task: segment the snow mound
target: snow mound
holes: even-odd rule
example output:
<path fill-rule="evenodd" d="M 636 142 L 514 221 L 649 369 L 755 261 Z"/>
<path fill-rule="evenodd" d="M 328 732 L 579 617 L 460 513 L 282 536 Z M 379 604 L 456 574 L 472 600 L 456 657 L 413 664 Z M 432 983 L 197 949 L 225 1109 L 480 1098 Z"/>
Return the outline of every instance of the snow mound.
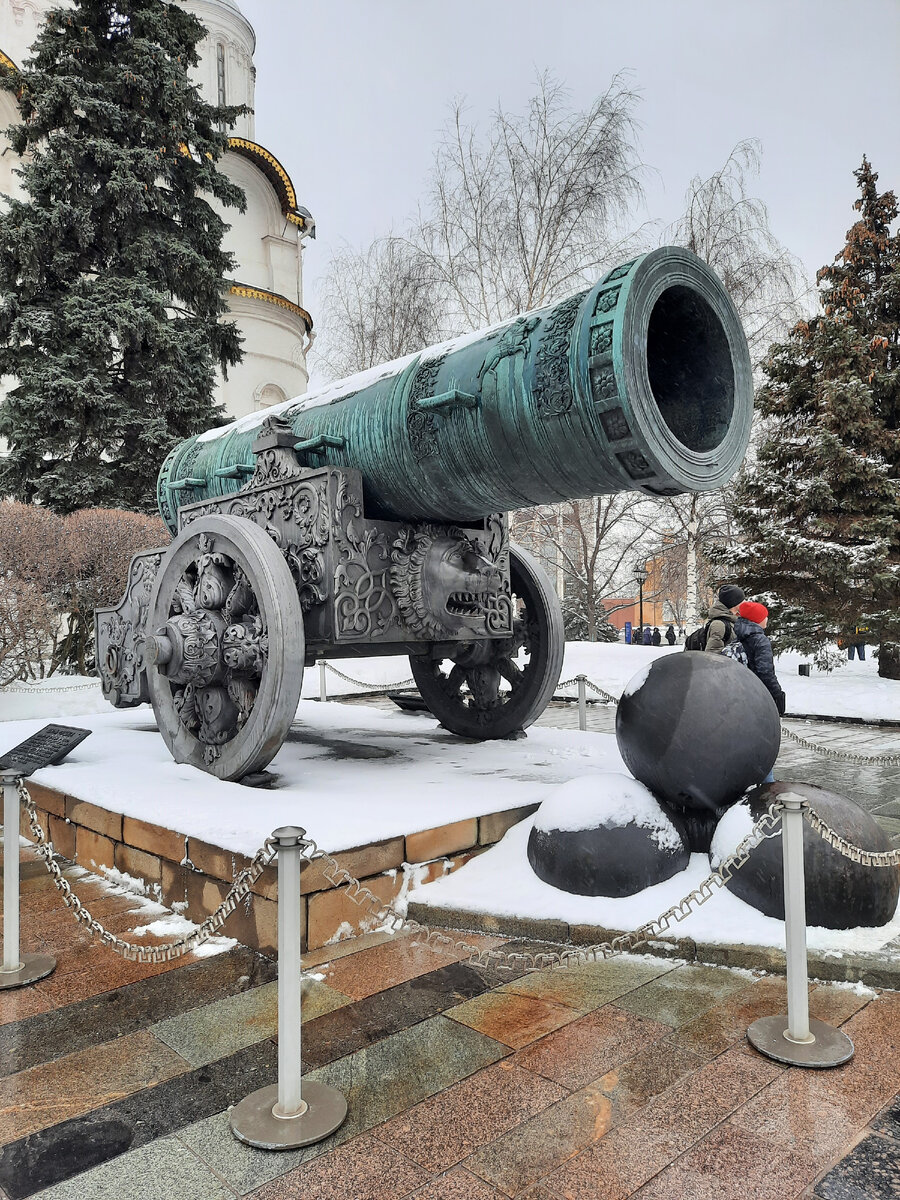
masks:
<path fill-rule="evenodd" d="M 542 804 L 534 819 L 534 828 L 540 832 L 564 831 L 571 832 L 601 828 L 618 828 L 631 824 L 647 830 L 660 849 L 681 850 L 681 837 L 649 789 L 631 777 L 621 773 L 603 772 L 571 780 L 557 788 Z"/>

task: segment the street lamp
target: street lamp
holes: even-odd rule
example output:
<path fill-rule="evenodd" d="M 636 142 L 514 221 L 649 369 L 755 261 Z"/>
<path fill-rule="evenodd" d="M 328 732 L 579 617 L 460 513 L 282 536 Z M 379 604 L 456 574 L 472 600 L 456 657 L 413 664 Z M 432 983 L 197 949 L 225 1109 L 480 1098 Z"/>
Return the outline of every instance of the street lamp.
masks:
<path fill-rule="evenodd" d="M 643 587 L 648 578 L 650 573 L 643 562 L 638 562 L 634 568 L 634 577 L 639 587 L 639 628 L 643 631 L 644 622 L 643 613 Z"/>

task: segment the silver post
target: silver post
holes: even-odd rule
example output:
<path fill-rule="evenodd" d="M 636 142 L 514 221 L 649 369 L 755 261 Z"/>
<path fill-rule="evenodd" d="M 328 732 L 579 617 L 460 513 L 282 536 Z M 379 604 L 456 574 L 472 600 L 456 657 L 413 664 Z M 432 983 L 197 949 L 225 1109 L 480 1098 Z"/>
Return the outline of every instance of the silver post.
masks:
<path fill-rule="evenodd" d="M 55 969 L 56 959 L 48 955 L 20 955 L 20 901 L 19 834 L 20 810 L 18 787 L 20 776 L 13 774 L 2 774 L 3 791 L 4 889 L 3 956 L 0 972 L 0 991 L 29 984 L 47 976 Z"/>
<path fill-rule="evenodd" d="M 787 983 L 787 1015 L 760 1018 L 748 1028 L 747 1037 L 757 1050 L 775 1060 L 793 1065 L 820 1068 L 839 1065 L 849 1060 L 854 1052 L 853 1042 L 843 1032 L 809 1016 L 805 893 L 803 796 L 787 791 L 778 795 L 782 805 L 782 841 Z"/>
<path fill-rule="evenodd" d="M 298 827 L 285 827 L 274 832 L 279 841 L 278 856 L 278 1101 L 273 1111 L 277 1118 L 291 1118 L 300 1115 L 308 1109 L 301 1096 L 301 945 L 300 918 L 300 841 L 306 832 Z"/>
<path fill-rule="evenodd" d="M 2 973 L 7 974 L 18 973 L 23 965 L 20 959 L 19 888 L 19 804 L 16 778 L 4 776 L 3 783 L 4 809 L 3 823 L 4 835 L 4 887 L 3 956 Z"/>
<path fill-rule="evenodd" d="M 579 730 L 583 731 L 587 731 L 586 696 L 586 687 L 587 677 L 582 674 L 576 676 L 578 687 L 578 704 Z"/>
<path fill-rule="evenodd" d="M 347 1100 L 336 1088 L 310 1080 L 302 1081 L 301 1048 L 301 971 L 300 872 L 305 830 L 299 827 L 281 827 L 271 835 L 278 841 L 278 1083 L 258 1090 L 244 1099 L 230 1111 L 229 1121 L 233 1134 L 243 1142 L 262 1149 L 279 1150 L 302 1147 L 325 1139 L 342 1124 L 347 1114 Z"/>
<path fill-rule="evenodd" d="M 785 797 L 782 818 L 783 856 L 783 874 L 788 1005 L 788 1026 L 783 1036 L 789 1041 L 798 1044 L 810 1044 L 815 1042 L 815 1036 L 810 1032 L 808 998 L 808 968 L 806 934 L 805 880 L 803 847 L 804 827 L 801 798 L 791 795 Z"/>
<path fill-rule="evenodd" d="M 320 702 L 327 702 L 326 662 L 323 658 L 318 661 L 319 675 L 319 698 Z"/>

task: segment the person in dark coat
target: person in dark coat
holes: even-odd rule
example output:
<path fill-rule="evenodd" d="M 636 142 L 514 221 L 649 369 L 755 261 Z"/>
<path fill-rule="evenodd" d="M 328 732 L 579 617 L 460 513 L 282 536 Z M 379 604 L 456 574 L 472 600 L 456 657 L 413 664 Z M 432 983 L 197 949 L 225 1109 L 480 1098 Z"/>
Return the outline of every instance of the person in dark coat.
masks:
<path fill-rule="evenodd" d="M 740 606 L 735 624 L 735 637 L 741 641 L 747 656 L 747 665 L 769 690 L 776 704 L 779 716 L 784 716 L 786 706 L 785 695 L 776 677 L 771 642 L 765 631 L 768 621 L 768 610 L 762 603 L 745 600 Z M 765 784 L 774 782 L 773 769 L 761 782 Z"/>
<path fill-rule="evenodd" d="M 635 626 L 632 631 L 632 645 L 642 645 L 642 630 L 641 626 Z"/>
<path fill-rule="evenodd" d="M 745 599 L 745 595 L 741 588 L 732 584 L 726 584 L 719 589 L 717 600 L 711 607 L 708 614 L 709 619 L 706 644 L 704 648 L 707 653 L 721 653 L 733 633 L 739 606 Z"/>
<path fill-rule="evenodd" d="M 673 625 L 669 623 L 664 636 L 669 646 L 673 646 L 676 641 L 676 636 Z"/>
<path fill-rule="evenodd" d="M 652 634 L 652 643 L 655 647 L 661 645 L 662 638 L 658 627 L 654 627 Z"/>
<path fill-rule="evenodd" d="M 768 610 L 763 604 L 752 601 L 744 601 L 739 607 L 739 614 L 735 623 L 735 635 L 743 644 L 747 657 L 749 667 L 765 685 L 772 695 L 781 716 L 785 714 L 785 694 L 779 683 L 775 673 L 771 642 L 765 631 L 768 620 Z"/>
<path fill-rule="evenodd" d="M 652 643 L 652 635 L 650 627 L 648 626 L 643 628 L 642 642 L 644 646 L 650 646 Z"/>

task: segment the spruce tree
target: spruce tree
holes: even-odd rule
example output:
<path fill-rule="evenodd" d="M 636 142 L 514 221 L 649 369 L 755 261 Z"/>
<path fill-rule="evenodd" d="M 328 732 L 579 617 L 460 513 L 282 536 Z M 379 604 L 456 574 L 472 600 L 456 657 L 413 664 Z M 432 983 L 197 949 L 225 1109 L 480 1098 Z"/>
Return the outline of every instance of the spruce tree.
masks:
<path fill-rule="evenodd" d="M 76 0 L 72 7 L 51 10 L 22 71 L 5 70 L 3 84 L 17 93 L 22 120 L 8 131 L 14 150 L 25 158 L 21 171 L 26 197 L 0 201 L 0 371 L 19 380 L 0 409 L 0 435 L 8 440 L 8 456 L 0 467 L 0 492 L 67 512 L 88 505 L 153 510 L 156 471 L 170 445 L 223 419 L 223 410 L 212 401 L 216 370 L 240 361 L 240 337 L 234 324 L 219 320 L 226 311 L 224 276 L 234 265 L 220 243 L 227 227 L 208 200 L 244 209 L 243 193 L 217 170 L 229 127 L 243 109 L 207 105 L 187 73 L 199 62 L 197 47 L 205 32 L 197 19 L 176 4 L 155 0 Z"/>
<path fill-rule="evenodd" d="M 834 263 L 818 272 L 820 313 L 795 325 L 786 342 L 772 346 L 764 368 L 767 379 L 757 393 L 757 407 L 765 421 L 756 463 L 741 476 L 736 491 L 736 516 L 742 543 L 729 557 L 737 580 L 756 593 L 771 593 L 774 631 L 779 643 L 814 655 L 827 639 L 851 635 L 857 626 L 868 627 L 867 641 L 878 642 L 879 675 L 900 679 L 900 235 L 890 232 L 899 212 L 894 192 L 877 193 L 877 175 L 865 158 L 855 175 L 861 193 L 854 206 L 859 215 Z"/>

